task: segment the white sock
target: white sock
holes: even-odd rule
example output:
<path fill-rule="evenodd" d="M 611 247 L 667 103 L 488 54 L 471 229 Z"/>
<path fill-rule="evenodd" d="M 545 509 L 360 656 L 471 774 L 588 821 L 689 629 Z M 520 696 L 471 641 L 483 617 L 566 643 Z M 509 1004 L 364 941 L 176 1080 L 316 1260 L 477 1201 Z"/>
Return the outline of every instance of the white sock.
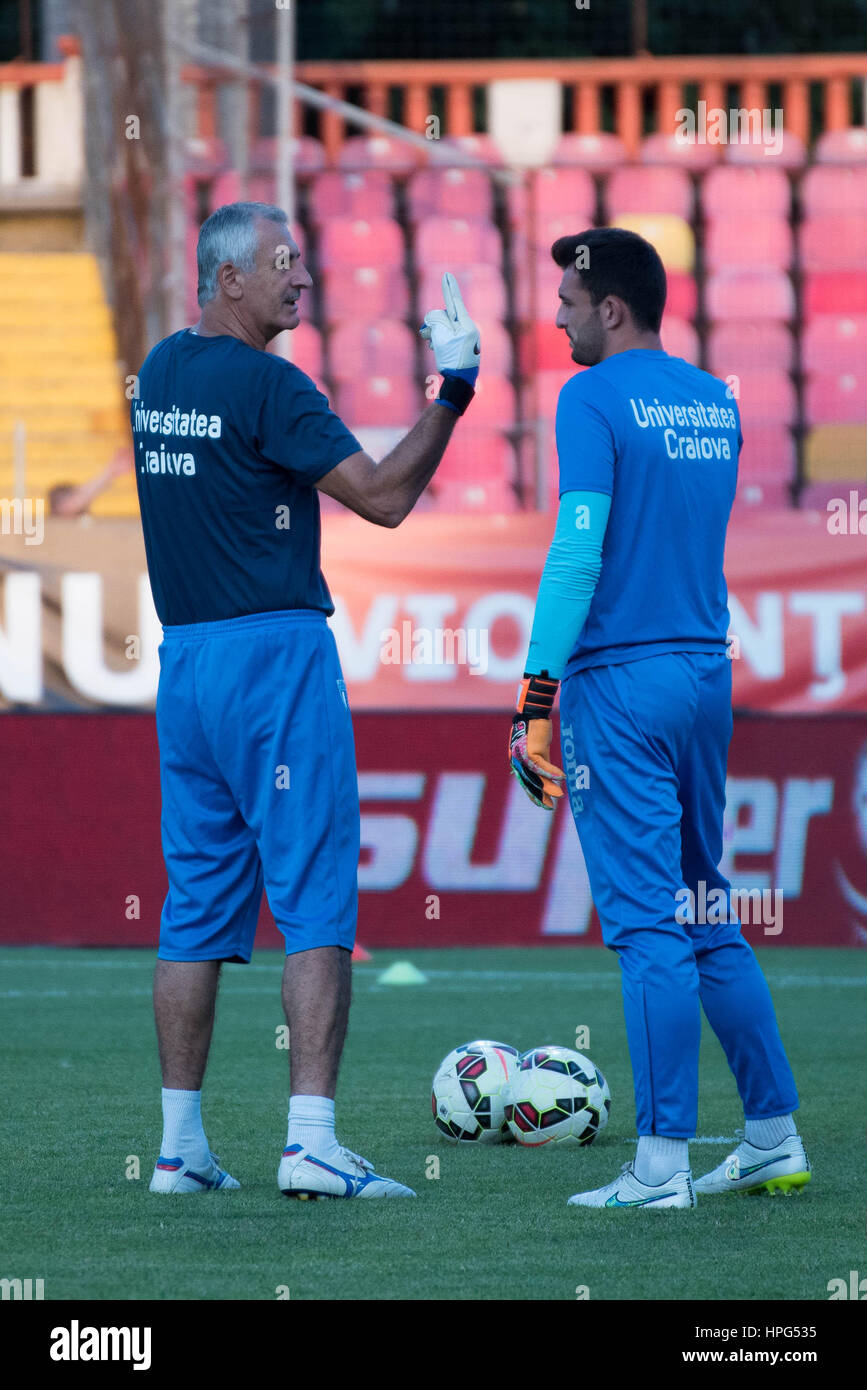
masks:
<path fill-rule="evenodd" d="M 204 1132 L 201 1115 L 201 1091 L 167 1089 L 163 1087 L 162 1092 L 163 1132 L 160 1154 L 167 1158 L 179 1156 L 194 1167 L 209 1164 L 209 1146 Z"/>
<path fill-rule="evenodd" d="M 667 1138 L 656 1136 L 640 1136 L 638 1142 L 637 1154 L 633 1164 L 633 1172 L 639 1181 L 650 1186 L 659 1186 L 669 1181 L 676 1173 L 689 1170 L 688 1140 Z"/>
<path fill-rule="evenodd" d="M 337 1161 L 340 1156 L 340 1149 L 335 1136 L 335 1103 L 331 1098 L 304 1094 L 290 1096 L 288 1120 L 287 1146 L 298 1143 L 318 1157 L 326 1161 Z"/>
<path fill-rule="evenodd" d="M 788 1138 L 796 1135 L 797 1131 L 793 1117 L 790 1113 L 789 1115 L 761 1120 L 745 1120 L 745 1140 L 756 1148 L 765 1149 L 770 1149 L 778 1146 Z"/>

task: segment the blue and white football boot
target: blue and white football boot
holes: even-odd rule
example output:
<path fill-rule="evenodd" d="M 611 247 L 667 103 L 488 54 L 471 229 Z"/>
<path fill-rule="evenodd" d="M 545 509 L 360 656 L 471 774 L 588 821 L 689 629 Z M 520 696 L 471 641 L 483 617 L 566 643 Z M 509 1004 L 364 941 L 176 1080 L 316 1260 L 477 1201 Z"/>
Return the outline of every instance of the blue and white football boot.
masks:
<path fill-rule="evenodd" d="M 416 1193 L 400 1183 L 377 1174 L 370 1162 L 345 1148 L 340 1148 L 341 1160 L 339 1165 L 333 1165 L 316 1157 L 298 1143 L 285 1147 L 278 1172 L 278 1185 L 285 1196 L 302 1200 L 315 1200 L 328 1197 L 338 1198 L 415 1197 Z"/>
<path fill-rule="evenodd" d="M 658 1186 L 647 1185 L 637 1179 L 629 1162 L 622 1166 L 620 1177 L 598 1189 L 576 1194 L 567 1200 L 569 1205 L 599 1208 L 640 1208 L 648 1210 L 656 1210 L 678 1208 L 694 1208 L 697 1204 L 690 1173 L 686 1170 L 677 1173 L 668 1181 Z"/>
<path fill-rule="evenodd" d="M 177 1194 L 218 1190 L 223 1191 L 240 1189 L 240 1183 L 220 1168 L 217 1156 L 210 1152 L 210 1166 L 197 1165 L 195 1169 L 188 1165 L 182 1157 L 159 1157 L 149 1188 L 152 1193 Z"/>

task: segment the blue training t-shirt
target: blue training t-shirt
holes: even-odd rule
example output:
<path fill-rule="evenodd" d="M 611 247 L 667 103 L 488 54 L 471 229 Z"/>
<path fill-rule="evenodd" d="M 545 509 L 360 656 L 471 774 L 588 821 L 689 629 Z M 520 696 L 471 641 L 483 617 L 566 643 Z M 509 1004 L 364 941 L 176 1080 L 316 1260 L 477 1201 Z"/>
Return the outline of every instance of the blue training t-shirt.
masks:
<path fill-rule="evenodd" d="M 570 379 L 560 391 L 556 417 L 556 437 L 560 470 L 559 493 L 578 490 L 604 492 L 613 498 L 603 546 L 601 573 L 588 615 L 565 670 L 564 678 L 587 667 L 614 664 L 672 651 L 725 652 L 729 621 L 727 587 L 723 571 L 726 530 L 736 489 L 738 457 L 742 442 L 738 409 L 724 382 L 661 350 L 634 349 L 616 354 Z"/>
<path fill-rule="evenodd" d="M 130 403 L 137 485 L 149 574 L 155 607 L 161 623 L 174 626 L 287 609 L 318 609 L 329 615 L 334 607 L 320 567 L 320 510 L 314 483 L 362 446 L 329 407 L 327 399 L 298 367 L 229 336 L 198 336 L 186 328 L 156 344 L 139 372 L 139 397 Z"/>

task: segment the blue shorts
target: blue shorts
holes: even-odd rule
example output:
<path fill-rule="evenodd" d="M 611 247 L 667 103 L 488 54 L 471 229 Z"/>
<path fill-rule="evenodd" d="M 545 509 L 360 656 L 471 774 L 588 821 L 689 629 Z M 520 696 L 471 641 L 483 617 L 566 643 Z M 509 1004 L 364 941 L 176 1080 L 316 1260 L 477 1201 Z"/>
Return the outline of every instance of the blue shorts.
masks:
<path fill-rule="evenodd" d="M 169 884 L 161 920 L 159 958 L 174 961 L 223 960 L 245 963 L 250 961 L 264 886 L 275 922 L 286 938 L 286 955 L 321 946 L 354 947 L 357 913 L 357 870 L 360 842 L 358 786 L 351 718 L 334 638 L 323 614 L 305 609 L 254 614 L 230 620 L 164 627 L 156 712 L 162 796 L 162 843 Z"/>

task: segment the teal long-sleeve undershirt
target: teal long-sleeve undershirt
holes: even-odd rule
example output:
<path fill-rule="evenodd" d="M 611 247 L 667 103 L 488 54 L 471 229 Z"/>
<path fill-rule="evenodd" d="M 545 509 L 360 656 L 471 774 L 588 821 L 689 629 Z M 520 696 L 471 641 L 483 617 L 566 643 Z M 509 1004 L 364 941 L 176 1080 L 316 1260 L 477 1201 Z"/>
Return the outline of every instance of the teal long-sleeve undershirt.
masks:
<path fill-rule="evenodd" d="M 572 491 L 562 494 L 555 532 L 540 581 L 525 672 L 538 675 L 545 670 L 552 679 L 561 679 L 568 659 L 585 624 L 601 570 L 601 554 L 611 506 L 611 497 L 604 493 L 588 491 Z"/>

